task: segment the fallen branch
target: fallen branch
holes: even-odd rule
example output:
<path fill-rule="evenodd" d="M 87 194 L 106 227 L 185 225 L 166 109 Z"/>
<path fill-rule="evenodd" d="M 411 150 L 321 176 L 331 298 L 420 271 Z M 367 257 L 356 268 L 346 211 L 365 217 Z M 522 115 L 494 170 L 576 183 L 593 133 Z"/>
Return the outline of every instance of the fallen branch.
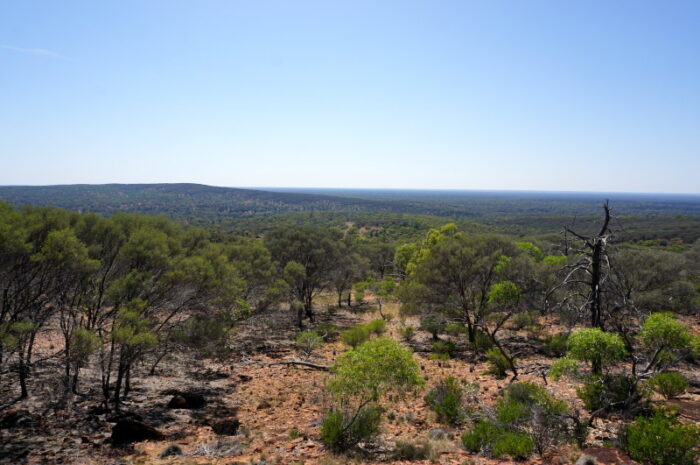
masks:
<path fill-rule="evenodd" d="M 321 365 L 303 361 L 291 360 L 293 361 L 281 361 L 265 363 L 263 362 L 256 363 L 263 366 L 282 365 L 297 365 L 320 370 L 325 371 L 329 371 L 332 366 L 326 365 Z"/>

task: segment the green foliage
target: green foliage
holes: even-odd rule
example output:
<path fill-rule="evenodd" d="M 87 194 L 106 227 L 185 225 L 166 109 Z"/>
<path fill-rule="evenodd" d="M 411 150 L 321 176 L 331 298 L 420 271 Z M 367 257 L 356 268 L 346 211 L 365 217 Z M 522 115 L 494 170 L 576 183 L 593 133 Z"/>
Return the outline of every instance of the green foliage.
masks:
<path fill-rule="evenodd" d="M 550 368 L 549 374 L 556 382 L 565 375 L 569 375 L 578 376 L 579 371 L 580 367 L 580 362 L 571 358 L 565 357 L 555 361 Z"/>
<path fill-rule="evenodd" d="M 487 421 L 480 421 L 475 424 L 471 430 L 461 436 L 462 443 L 467 450 L 474 452 L 480 452 L 485 450 L 488 448 L 503 434 L 503 430 L 492 423 Z"/>
<path fill-rule="evenodd" d="M 700 428 L 696 425 L 679 423 L 675 415 L 667 411 L 657 410 L 651 418 L 639 417 L 622 431 L 620 437 L 623 448 L 633 459 L 649 465 L 694 465 L 700 453 Z"/>
<path fill-rule="evenodd" d="M 586 380 L 582 386 L 578 387 L 576 391 L 578 396 L 583 402 L 586 408 L 591 411 L 595 411 L 599 409 L 614 410 L 618 410 L 625 407 L 624 402 L 637 398 L 641 398 L 644 392 L 638 389 L 633 377 L 621 374 L 607 374 L 599 378 L 597 377 L 591 377 Z"/>
<path fill-rule="evenodd" d="M 539 316 L 537 312 L 532 311 L 526 312 L 518 313 L 513 316 L 510 321 L 510 325 L 512 329 L 517 330 L 521 330 L 530 327 L 530 328 L 534 327 L 538 324 Z"/>
<path fill-rule="evenodd" d="M 426 403 L 436 414 L 439 422 L 455 425 L 460 424 L 464 418 L 465 411 L 463 399 L 464 395 L 464 389 L 461 382 L 457 379 L 453 377 L 448 377 L 440 382 L 431 389 L 424 399 Z"/>
<path fill-rule="evenodd" d="M 365 325 L 369 333 L 380 335 L 386 331 L 386 327 L 387 323 L 384 319 L 378 319 L 370 322 Z"/>
<path fill-rule="evenodd" d="M 393 454 L 394 459 L 399 460 L 406 460 L 411 461 L 422 460 L 426 460 L 430 458 L 433 451 L 432 445 L 429 441 L 423 440 L 418 442 L 404 441 L 397 441 Z"/>
<path fill-rule="evenodd" d="M 568 346 L 568 340 L 569 334 L 564 332 L 558 333 L 552 335 L 548 335 L 543 338 L 543 349 L 545 353 L 549 356 L 554 357 L 562 357 L 566 353 Z"/>
<path fill-rule="evenodd" d="M 432 342 L 432 350 L 434 354 L 446 355 L 447 359 L 451 358 L 454 354 L 456 350 L 456 345 L 450 341 L 438 340 Z"/>
<path fill-rule="evenodd" d="M 466 334 L 467 330 L 467 329 L 464 325 L 457 323 L 450 323 L 445 326 L 444 330 L 446 334 L 448 334 L 452 336 L 458 336 L 464 334 Z"/>
<path fill-rule="evenodd" d="M 437 339 L 440 333 L 442 333 L 445 329 L 446 323 L 445 319 L 442 315 L 429 313 L 421 315 L 420 324 L 420 329 L 430 333 L 433 339 Z"/>
<path fill-rule="evenodd" d="M 71 336 L 70 343 L 70 355 L 74 362 L 81 362 L 97 350 L 101 342 L 97 334 L 94 332 L 84 328 L 76 328 Z"/>
<path fill-rule="evenodd" d="M 410 325 L 406 325 L 408 326 L 403 326 L 399 328 L 399 333 L 404 340 L 407 341 L 411 341 L 415 335 L 415 328 Z"/>
<path fill-rule="evenodd" d="M 355 348 L 369 339 L 370 333 L 368 328 L 364 325 L 359 325 L 341 332 L 341 338 L 342 342 L 351 347 Z"/>
<path fill-rule="evenodd" d="M 297 347 L 303 351 L 308 357 L 313 351 L 323 343 L 323 338 L 318 335 L 316 331 L 301 331 L 297 336 L 295 342 Z"/>
<path fill-rule="evenodd" d="M 677 373 L 657 373 L 648 379 L 648 385 L 655 391 L 661 394 L 667 399 L 671 399 L 683 393 L 688 389 L 689 385 L 688 381 L 681 375 Z"/>
<path fill-rule="evenodd" d="M 647 318 L 644 322 L 643 327 L 638 336 L 639 342 L 648 355 L 651 366 L 667 366 L 678 360 L 679 357 L 691 351 L 692 347 L 692 338 L 687 329 L 682 323 L 677 320 L 673 314 L 667 313 L 654 313 Z"/>
<path fill-rule="evenodd" d="M 501 281 L 492 285 L 487 294 L 487 297 L 489 304 L 499 307 L 505 307 L 517 304 L 521 296 L 517 285 L 511 281 Z"/>
<path fill-rule="evenodd" d="M 339 356 L 332 369 L 334 376 L 328 383 L 328 390 L 340 398 L 352 397 L 369 398 L 375 400 L 384 393 L 392 391 L 402 392 L 423 384 L 418 364 L 414 360 L 410 350 L 402 346 L 392 338 L 380 337 L 365 342 L 354 349 Z"/>
<path fill-rule="evenodd" d="M 505 455 L 509 456 L 515 459 L 526 459 L 531 455 L 535 447 L 534 442 L 527 434 L 519 433 L 505 433 L 495 441 L 492 448 L 492 452 L 495 457 L 501 457 Z"/>
<path fill-rule="evenodd" d="M 472 345 L 473 349 L 478 353 L 484 353 L 488 351 L 494 347 L 493 341 L 491 339 L 485 332 L 478 328 L 474 330 L 474 341 Z"/>
<path fill-rule="evenodd" d="M 344 451 L 354 447 L 363 442 L 370 442 L 379 432 L 379 427 L 381 420 L 381 409 L 372 403 L 361 407 L 356 411 L 342 411 L 334 410 L 328 413 L 324 418 L 321 427 L 321 440 L 331 449 L 337 451 Z"/>
<path fill-rule="evenodd" d="M 536 261 L 538 262 L 544 260 L 544 254 L 540 248 L 535 245 L 531 242 L 524 241 L 522 242 L 516 242 L 516 244 L 520 249 L 524 251 Z"/>
<path fill-rule="evenodd" d="M 507 372 L 510 368 L 510 364 L 504 355 L 496 348 L 492 348 L 487 351 L 486 355 L 489 365 L 489 372 L 497 377 L 502 378 L 506 376 Z"/>
<path fill-rule="evenodd" d="M 606 366 L 624 359 L 627 354 L 623 340 L 618 334 L 605 332 L 597 328 L 582 328 L 571 333 L 568 339 L 569 349 L 567 356 L 576 360 L 588 362 L 592 365 L 594 371 L 598 372 Z"/>
<path fill-rule="evenodd" d="M 328 323 L 318 324 L 314 329 L 314 332 L 323 339 L 324 342 L 329 342 L 335 340 L 338 336 L 340 334 L 337 327 L 335 325 Z"/>

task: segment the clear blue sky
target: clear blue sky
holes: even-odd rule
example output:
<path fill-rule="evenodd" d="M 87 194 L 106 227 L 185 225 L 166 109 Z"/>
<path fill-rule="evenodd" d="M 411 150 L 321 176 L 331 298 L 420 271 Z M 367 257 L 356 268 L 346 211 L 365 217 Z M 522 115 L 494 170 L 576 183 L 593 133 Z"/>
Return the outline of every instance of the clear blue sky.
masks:
<path fill-rule="evenodd" d="M 696 1 L 397 1 L 146 1 L 50 1 L 10 0 L 0 3 L 0 184 L 47 184 L 129 182 L 195 182 L 225 186 L 290 186 L 557 190 L 700 193 L 700 2 Z"/>

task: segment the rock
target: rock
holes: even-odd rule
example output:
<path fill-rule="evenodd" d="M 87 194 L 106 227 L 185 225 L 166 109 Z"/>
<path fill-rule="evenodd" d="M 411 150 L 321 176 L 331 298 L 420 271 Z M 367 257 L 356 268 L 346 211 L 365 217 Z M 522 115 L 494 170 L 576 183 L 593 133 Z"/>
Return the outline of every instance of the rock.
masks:
<path fill-rule="evenodd" d="M 127 418 L 118 421 L 112 429 L 111 440 L 113 444 L 117 445 L 143 441 L 148 440 L 160 440 L 164 439 L 164 435 L 156 429 L 140 421 Z"/>
<path fill-rule="evenodd" d="M 181 409 L 197 409 L 203 407 L 206 403 L 206 402 L 203 396 L 199 394 L 189 393 L 180 393 L 172 397 L 167 406 L 168 408 Z"/>
<path fill-rule="evenodd" d="M 234 417 L 230 417 L 217 421 L 211 425 L 212 429 L 215 433 L 219 435 L 230 436 L 235 436 L 238 432 L 240 425 L 240 421 Z"/>
<path fill-rule="evenodd" d="M 248 382 L 252 380 L 252 377 L 247 375 L 239 374 L 241 375 L 238 375 L 240 381 L 243 382 Z"/>
<path fill-rule="evenodd" d="M 160 458 L 164 458 L 174 456 L 183 456 L 183 452 L 179 445 L 174 444 L 170 444 L 160 455 Z"/>
<path fill-rule="evenodd" d="M 579 457 L 577 461 L 576 460 L 575 465 L 596 465 L 598 464 L 597 460 L 594 456 L 588 455 L 584 455 L 580 457 Z"/>
<path fill-rule="evenodd" d="M 258 410 L 268 409 L 271 408 L 271 404 L 266 400 L 264 400 L 258 404 L 257 409 Z"/>
<path fill-rule="evenodd" d="M 21 409 L 12 409 L 0 414 L 0 429 L 5 428 L 20 428 L 29 426 L 35 422 L 35 418 L 29 411 Z"/>
<path fill-rule="evenodd" d="M 428 434 L 430 439 L 435 440 L 440 440 L 445 439 L 446 435 L 446 434 L 444 430 L 439 428 L 434 428 L 436 429 L 431 429 Z"/>

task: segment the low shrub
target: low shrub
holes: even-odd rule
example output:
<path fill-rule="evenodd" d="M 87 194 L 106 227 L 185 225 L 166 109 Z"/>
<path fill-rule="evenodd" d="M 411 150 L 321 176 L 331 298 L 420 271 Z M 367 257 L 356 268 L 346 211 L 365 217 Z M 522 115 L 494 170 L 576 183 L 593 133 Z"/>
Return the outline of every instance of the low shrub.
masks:
<path fill-rule="evenodd" d="M 548 335 L 543 339 L 543 350 L 545 354 L 551 357 L 563 357 L 566 353 L 568 349 L 568 333 L 556 333 L 558 334 Z"/>
<path fill-rule="evenodd" d="M 449 341 L 437 340 L 438 341 L 433 341 L 432 346 L 433 353 L 440 354 L 444 354 L 448 355 L 448 359 L 452 357 L 456 350 L 456 346 L 453 342 Z"/>
<path fill-rule="evenodd" d="M 370 322 L 365 325 L 369 333 L 373 334 L 380 335 L 386 332 L 386 328 L 387 322 L 383 319 L 378 319 Z"/>
<path fill-rule="evenodd" d="M 505 377 L 507 372 L 510 368 L 510 364 L 506 358 L 497 348 L 492 348 L 487 351 L 486 355 L 488 360 L 489 366 L 489 373 L 501 378 Z"/>
<path fill-rule="evenodd" d="M 337 327 L 329 323 L 320 324 L 314 328 L 314 332 L 322 338 L 326 342 L 330 342 L 336 339 L 339 335 L 339 331 Z"/>
<path fill-rule="evenodd" d="M 323 343 L 323 338 L 314 331 L 302 331 L 297 335 L 296 342 L 296 346 L 301 350 L 308 356 L 318 347 Z"/>
<path fill-rule="evenodd" d="M 578 396 L 583 402 L 586 408 L 590 411 L 594 411 L 604 408 L 612 411 L 622 407 L 622 403 L 631 398 L 630 396 L 643 397 L 644 392 L 638 388 L 633 377 L 620 374 L 609 374 L 602 377 L 590 377 L 582 386 L 578 387 L 576 391 Z"/>
<path fill-rule="evenodd" d="M 621 431 L 620 440 L 622 447 L 632 459 L 651 465 L 694 465 L 700 454 L 700 427 L 692 424 L 680 424 L 674 413 L 659 409 L 650 418 L 640 417 Z"/>
<path fill-rule="evenodd" d="M 379 426 L 381 419 L 381 409 L 375 405 L 368 405 L 356 411 L 341 411 L 335 410 L 328 413 L 324 418 L 321 427 L 321 439 L 331 450 L 342 451 L 347 450 L 356 446 L 360 443 L 371 441 L 379 432 Z"/>
<path fill-rule="evenodd" d="M 461 324 L 455 323 L 450 323 L 445 326 L 445 333 L 450 335 L 453 336 L 458 336 L 467 332 L 467 330 L 465 326 Z"/>
<path fill-rule="evenodd" d="M 527 327 L 531 327 L 537 325 L 539 320 L 539 316 L 537 312 L 531 311 L 529 312 L 519 313 L 513 316 L 510 322 L 510 328 L 517 331 L 521 330 Z"/>
<path fill-rule="evenodd" d="M 688 389 L 689 385 L 688 382 L 682 375 L 675 373 L 657 373 L 648 380 L 648 385 L 655 391 L 662 395 L 667 399 L 671 399 L 683 393 Z"/>
<path fill-rule="evenodd" d="M 464 411 L 463 400 L 464 392 L 461 381 L 453 377 L 448 377 L 440 382 L 431 389 L 424 399 L 427 404 L 436 414 L 439 422 L 451 424 L 455 425 L 461 423 L 464 417 Z"/>
<path fill-rule="evenodd" d="M 478 353 L 485 353 L 490 349 L 494 347 L 493 341 L 491 339 L 485 332 L 479 329 L 474 329 L 474 341 L 472 344 L 473 349 Z"/>
<path fill-rule="evenodd" d="M 404 326 L 399 329 L 399 333 L 404 340 L 407 341 L 411 341 L 415 335 L 415 329 L 414 327 L 409 325 L 410 326 Z"/>
<path fill-rule="evenodd" d="M 419 442 L 401 441 L 397 441 L 393 455 L 396 460 L 406 460 L 410 461 L 419 460 L 426 460 L 430 458 L 432 451 L 432 446 L 430 442 L 424 440 Z"/>
<path fill-rule="evenodd" d="M 534 442 L 527 434 L 519 433 L 505 433 L 494 442 L 492 450 L 492 454 L 496 457 L 500 457 L 507 455 L 515 459 L 526 459 L 531 455 L 534 449 Z"/>
<path fill-rule="evenodd" d="M 470 431 L 462 435 L 461 440 L 464 447 L 468 450 L 474 452 L 480 452 L 487 449 L 503 434 L 502 430 L 492 423 L 487 421 L 478 421 Z"/>
<path fill-rule="evenodd" d="M 344 331 L 341 334 L 341 340 L 347 345 L 353 348 L 358 346 L 369 339 L 370 333 L 367 327 L 363 325 L 359 325 Z"/>

